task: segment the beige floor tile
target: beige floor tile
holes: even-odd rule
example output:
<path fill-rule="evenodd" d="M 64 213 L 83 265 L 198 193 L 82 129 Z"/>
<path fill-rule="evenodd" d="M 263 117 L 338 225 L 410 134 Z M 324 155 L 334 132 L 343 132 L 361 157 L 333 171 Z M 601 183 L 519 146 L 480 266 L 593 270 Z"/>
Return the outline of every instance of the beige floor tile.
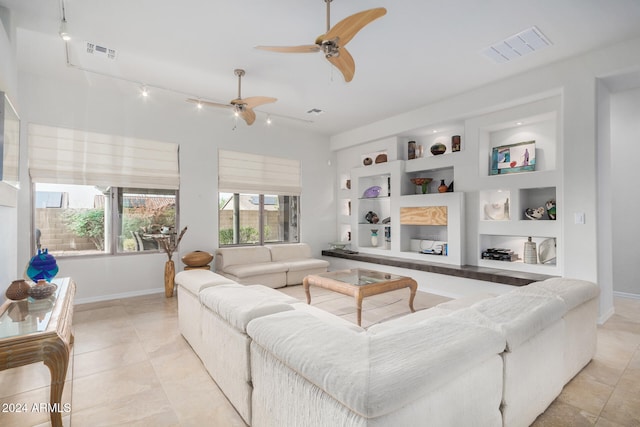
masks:
<path fill-rule="evenodd" d="M 139 341 L 136 341 L 114 345 L 106 348 L 94 351 L 77 354 L 74 359 L 75 365 L 74 378 L 78 379 L 90 375 L 132 364 L 138 363 L 148 359 L 148 355 Z"/>
<path fill-rule="evenodd" d="M 63 401 L 71 404 L 73 426 L 223 426 L 245 426 L 243 421 L 206 371 L 202 363 L 179 333 L 177 323 L 177 298 L 165 298 L 163 293 L 81 305 L 76 307 L 74 317 L 75 345 L 73 362 L 69 370 L 74 380 L 65 387 Z M 598 329 L 598 348 L 594 360 L 566 386 L 559 398 L 535 421 L 534 426 L 580 426 L 617 427 L 640 426 L 640 300 L 615 298 L 616 314 Z M 48 402 L 49 369 L 40 364 L 0 372 L 0 402 Z M 363 326 L 407 314 L 409 293 L 406 288 L 389 293 L 367 298 L 363 301 Z M 355 299 L 320 288 L 312 287 L 312 304 L 322 309 L 337 313 L 352 323 L 356 321 Z M 30 412 L 25 414 L 0 414 L 1 427 L 16 426 L 48 425 L 48 414 Z M 419 292 L 413 304 L 417 310 L 433 306 L 450 299 Z M 302 285 L 279 289 L 284 293 L 307 302 Z"/>
<path fill-rule="evenodd" d="M 585 376 L 578 374 L 564 388 L 558 399 L 560 401 L 591 414 L 599 414 L 607 402 L 613 391 L 614 387 L 593 380 Z"/>
<path fill-rule="evenodd" d="M 596 422 L 597 416 L 579 409 L 571 405 L 558 400 L 556 400 L 548 407 L 546 411 L 535 420 L 531 427 L 588 427 L 593 426 Z"/>

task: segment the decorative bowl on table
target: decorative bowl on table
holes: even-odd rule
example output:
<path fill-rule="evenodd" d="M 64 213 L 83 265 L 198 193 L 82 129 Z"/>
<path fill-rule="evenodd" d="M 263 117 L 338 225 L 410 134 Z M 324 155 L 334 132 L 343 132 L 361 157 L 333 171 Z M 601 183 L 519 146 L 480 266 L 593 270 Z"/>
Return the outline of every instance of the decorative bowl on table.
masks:
<path fill-rule="evenodd" d="M 31 298 L 38 300 L 47 298 L 51 296 L 57 290 L 57 285 L 50 283 L 43 279 L 40 279 L 35 285 L 31 286 L 28 293 Z"/>
<path fill-rule="evenodd" d="M 432 178 L 418 177 L 410 179 L 413 184 L 417 186 L 421 186 L 422 190 L 423 195 L 424 194 L 428 193 L 428 185 L 432 182 Z"/>

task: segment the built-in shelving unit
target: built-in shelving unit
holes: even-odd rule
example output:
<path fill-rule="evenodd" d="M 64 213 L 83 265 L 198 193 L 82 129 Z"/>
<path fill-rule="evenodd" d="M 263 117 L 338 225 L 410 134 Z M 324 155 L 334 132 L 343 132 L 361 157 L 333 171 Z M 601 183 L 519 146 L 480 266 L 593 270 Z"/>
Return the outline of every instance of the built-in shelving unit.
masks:
<path fill-rule="evenodd" d="M 557 95 L 504 109 L 435 126 L 425 125 L 424 129 L 347 149 L 339 157 L 344 160 L 344 176 L 351 180 L 351 190 L 340 189 L 340 198 L 351 202 L 351 217 L 340 215 L 340 234 L 347 228 L 352 233 L 351 249 L 366 254 L 391 256 L 405 259 L 459 265 L 467 265 L 546 275 L 562 275 L 562 216 L 562 175 L 555 166 L 561 163 L 561 96 Z M 494 174 L 496 160 L 505 146 L 513 147 L 534 141 L 534 146 L 527 145 L 526 159 L 536 162 L 530 171 L 510 170 Z M 489 249 L 505 249 L 514 252 L 514 261 L 487 260 L 483 254 Z M 363 166 L 361 158 L 364 154 L 382 151 L 388 152 L 388 162 Z M 524 245 L 530 236 L 538 253 L 535 264 L 530 257 L 524 262 Z M 365 190 L 373 186 L 382 187 L 379 197 L 363 197 Z M 525 210 L 540 208 L 544 210 L 540 219 L 527 218 Z M 433 155 L 429 148 L 439 142 L 447 147 L 443 154 Z M 369 211 L 377 212 L 380 222 L 372 225 L 364 218 Z M 412 178 L 427 178 L 431 181 L 424 187 L 411 182 Z M 443 252 L 425 253 L 434 245 L 447 245 Z M 379 230 L 376 245 L 372 245 L 370 231 L 375 228 Z M 549 215 L 548 206 L 556 209 L 555 219 Z M 449 190 L 440 194 L 438 189 L 443 183 Z M 453 152 L 453 141 L 461 143 Z M 387 218 L 389 223 L 380 223 Z M 512 153 L 522 155 L 513 149 Z"/>

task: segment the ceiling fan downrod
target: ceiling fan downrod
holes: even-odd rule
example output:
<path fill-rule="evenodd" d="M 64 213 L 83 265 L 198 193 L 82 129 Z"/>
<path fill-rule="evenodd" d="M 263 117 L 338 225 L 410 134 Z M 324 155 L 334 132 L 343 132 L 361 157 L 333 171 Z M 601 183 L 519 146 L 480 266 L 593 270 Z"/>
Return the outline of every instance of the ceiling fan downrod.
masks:
<path fill-rule="evenodd" d="M 238 76 L 238 99 L 241 99 L 241 79 L 245 74 L 245 70 L 241 69 L 235 69 L 234 72 L 235 75 Z"/>
<path fill-rule="evenodd" d="M 326 9 L 326 32 L 329 32 L 330 28 L 331 30 L 330 21 L 330 3 L 333 1 L 331 0 L 324 0 L 327 6 Z"/>

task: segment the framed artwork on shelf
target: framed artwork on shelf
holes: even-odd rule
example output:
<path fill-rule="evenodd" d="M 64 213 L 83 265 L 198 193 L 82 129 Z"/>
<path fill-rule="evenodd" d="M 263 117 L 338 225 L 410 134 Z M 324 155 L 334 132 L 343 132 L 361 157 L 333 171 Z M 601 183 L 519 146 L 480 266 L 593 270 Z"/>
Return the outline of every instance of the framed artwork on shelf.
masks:
<path fill-rule="evenodd" d="M 535 141 L 526 141 L 513 144 L 505 145 L 492 148 L 490 175 L 497 175 L 511 173 L 526 172 L 535 170 Z"/>

